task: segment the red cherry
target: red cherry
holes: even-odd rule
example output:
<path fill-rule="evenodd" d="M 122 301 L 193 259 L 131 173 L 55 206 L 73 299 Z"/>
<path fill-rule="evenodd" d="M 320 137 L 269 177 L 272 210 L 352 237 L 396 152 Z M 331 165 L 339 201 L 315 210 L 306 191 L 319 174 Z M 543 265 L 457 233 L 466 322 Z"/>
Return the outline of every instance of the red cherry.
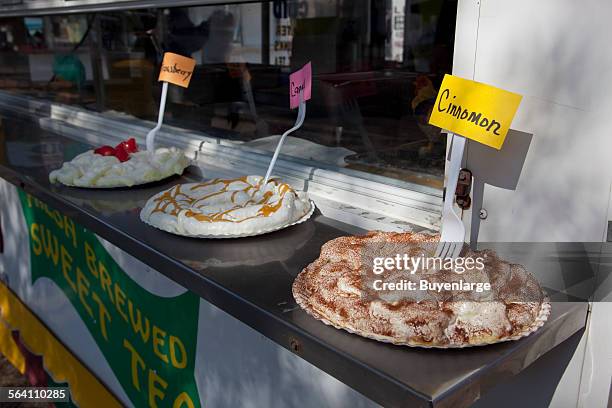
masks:
<path fill-rule="evenodd" d="M 121 146 L 129 153 L 133 153 L 138 151 L 138 147 L 134 138 L 131 138 L 121 142 L 117 146 L 117 147 Z"/>
<path fill-rule="evenodd" d="M 129 151 L 132 153 L 134 152 L 138 152 L 139 150 L 138 146 L 136 142 L 135 138 L 131 138 L 127 140 L 127 142 L 129 147 Z"/>
<path fill-rule="evenodd" d="M 129 152 L 127 151 L 126 150 L 122 144 L 119 144 L 115 149 L 115 156 L 120 162 L 124 162 L 128 160 L 129 160 L 130 156 Z"/>
<path fill-rule="evenodd" d="M 94 153 L 97 154 L 104 156 L 111 156 L 115 155 L 115 148 L 114 148 L 111 146 L 105 145 L 94 150 Z"/>

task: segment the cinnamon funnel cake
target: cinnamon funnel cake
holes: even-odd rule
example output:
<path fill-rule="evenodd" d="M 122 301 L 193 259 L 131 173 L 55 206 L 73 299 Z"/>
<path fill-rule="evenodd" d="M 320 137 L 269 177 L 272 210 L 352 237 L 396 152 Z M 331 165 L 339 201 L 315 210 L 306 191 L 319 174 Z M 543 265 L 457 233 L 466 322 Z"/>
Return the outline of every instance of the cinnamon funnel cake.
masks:
<path fill-rule="evenodd" d="M 255 235 L 273 231 L 306 219 L 312 212 L 313 208 L 305 193 L 297 192 L 287 184 L 271 179 L 264 185 L 262 176 L 245 176 L 234 179 L 216 179 L 200 183 L 179 184 L 155 195 L 148 200 L 140 215 L 144 222 L 163 230 L 180 235 L 199 237 L 233 237 Z"/>
<path fill-rule="evenodd" d="M 404 253 L 409 257 L 433 257 L 439 237 L 421 234 L 372 232 L 364 236 L 339 237 L 324 244 L 319 258 L 304 269 L 293 282 L 293 294 L 298 304 L 311 315 L 328 325 L 380 341 L 403 345 L 430 347 L 460 347 L 489 344 L 509 340 L 514 340 L 532 333 L 544 324 L 550 312 L 550 304 L 536 279 L 520 265 L 512 264 L 501 259 L 492 251 L 467 251 L 463 258 L 481 259 L 483 268 L 464 270 L 460 274 L 454 269 L 421 267 L 417 270 L 407 271 L 392 267 L 383 273 L 373 273 L 375 258 L 384 257 L 392 258 Z M 474 290 L 477 286 L 489 290 Z"/>

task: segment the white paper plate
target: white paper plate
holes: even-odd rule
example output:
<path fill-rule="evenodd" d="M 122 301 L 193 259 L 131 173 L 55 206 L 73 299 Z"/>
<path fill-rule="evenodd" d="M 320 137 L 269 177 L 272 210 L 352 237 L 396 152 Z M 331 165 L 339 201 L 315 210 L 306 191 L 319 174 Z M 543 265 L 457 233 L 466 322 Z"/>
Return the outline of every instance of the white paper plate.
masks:
<path fill-rule="evenodd" d="M 222 239 L 239 238 L 255 236 L 266 234 L 299 224 L 300 224 L 308 220 L 313 214 L 315 209 L 315 205 L 313 201 L 309 199 L 310 207 L 306 214 L 296 221 L 267 229 L 258 230 L 253 232 L 240 234 L 221 234 L 199 235 L 183 234 L 151 224 L 141 218 L 142 221 L 151 226 L 164 231 L 177 235 L 195 238 L 210 239 Z"/>
<path fill-rule="evenodd" d="M 531 326 L 516 335 L 489 342 L 469 344 L 430 345 L 401 341 L 397 341 L 373 334 L 341 326 L 330 321 L 325 318 L 318 313 L 313 311 L 304 296 L 297 296 L 293 295 L 298 305 L 311 316 L 325 324 L 350 333 L 382 342 L 402 346 L 432 349 L 453 349 L 483 346 L 505 342 L 518 340 L 533 333 L 543 326 L 550 316 L 551 310 L 551 306 L 549 298 L 545 295 L 539 311 L 538 315 Z"/>
<path fill-rule="evenodd" d="M 183 169 L 183 171 L 179 174 L 174 173 L 163 177 L 158 179 L 151 180 L 135 183 L 131 185 L 123 184 L 112 185 L 102 186 L 85 186 L 63 183 L 59 181 L 50 184 L 55 186 L 55 184 L 62 185 L 75 188 L 94 189 L 100 189 L 100 190 L 104 189 L 125 188 L 129 188 L 154 183 L 168 179 L 176 176 L 180 177 L 188 166 Z"/>

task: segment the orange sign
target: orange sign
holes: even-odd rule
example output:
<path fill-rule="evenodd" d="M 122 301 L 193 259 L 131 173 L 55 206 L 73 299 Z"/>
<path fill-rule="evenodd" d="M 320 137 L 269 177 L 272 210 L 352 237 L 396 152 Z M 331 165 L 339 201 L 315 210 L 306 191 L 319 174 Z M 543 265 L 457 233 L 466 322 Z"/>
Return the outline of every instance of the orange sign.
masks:
<path fill-rule="evenodd" d="M 164 56 L 158 80 L 168 82 L 183 87 L 187 88 L 188 86 L 194 70 L 196 62 L 194 59 L 186 57 L 173 53 L 166 52 Z"/>

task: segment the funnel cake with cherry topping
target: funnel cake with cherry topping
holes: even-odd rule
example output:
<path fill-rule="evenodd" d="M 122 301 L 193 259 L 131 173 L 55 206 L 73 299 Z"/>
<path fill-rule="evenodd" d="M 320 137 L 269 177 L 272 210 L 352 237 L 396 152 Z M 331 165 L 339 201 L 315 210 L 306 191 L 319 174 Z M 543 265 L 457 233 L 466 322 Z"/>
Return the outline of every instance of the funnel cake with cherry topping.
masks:
<path fill-rule="evenodd" d="M 116 146 L 103 146 L 93 150 L 89 150 L 62 164 L 61 168 L 52 171 L 49 176 L 50 183 L 58 183 L 73 187 L 92 188 L 106 188 L 129 187 L 159 181 L 174 175 L 181 175 L 190 162 L 183 151 L 174 147 L 157 149 L 152 155 L 146 151 L 139 151 L 134 137 L 121 142 Z"/>
<path fill-rule="evenodd" d="M 296 191 L 288 185 L 272 178 L 264 185 L 262 176 L 245 176 L 234 179 L 216 179 L 200 183 L 180 184 L 159 193 L 149 199 L 140 214 L 142 220 L 150 225 L 174 234 L 197 237 L 238 237 L 262 234 L 283 228 L 305 220 L 312 214 L 314 207 L 305 193 Z"/>
<path fill-rule="evenodd" d="M 373 274 L 374 257 L 394 257 L 398 254 L 406 254 L 411 257 L 433 257 L 439 237 L 413 233 L 371 232 L 364 236 L 339 237 L 324 244 L 319 258 L 304 269 L 293 282 L 293 295 L 299 305 L 312 316 L 329 325 L 376 340 L 400 345 L 448 348 L 490 344 L 502 341 L 515 340 L 533 332 L 543 325 L 550 313 L 550 304 L 536 279 L 520 265 L 512 264 L 501 259 L 492 251 L 472 251 L 467 249 L 463 259 L 482 257 L 484 268 L 465 270 L 461 274 L 452 269 L 420 268 L 413 274 L 406 270 L 391 268 L 382 274 Z M 417 290 L 373 290 L 376 279 L 388 282 L 413 282 Z M 458 290 L 460 280 L 464 284 L 489 283 L 490 291 Z M 452 290 L 433 289 L 428 285 L 438 283 Z M 418 286 L 421 281 L 426 281 L 425 289 Z"/>

